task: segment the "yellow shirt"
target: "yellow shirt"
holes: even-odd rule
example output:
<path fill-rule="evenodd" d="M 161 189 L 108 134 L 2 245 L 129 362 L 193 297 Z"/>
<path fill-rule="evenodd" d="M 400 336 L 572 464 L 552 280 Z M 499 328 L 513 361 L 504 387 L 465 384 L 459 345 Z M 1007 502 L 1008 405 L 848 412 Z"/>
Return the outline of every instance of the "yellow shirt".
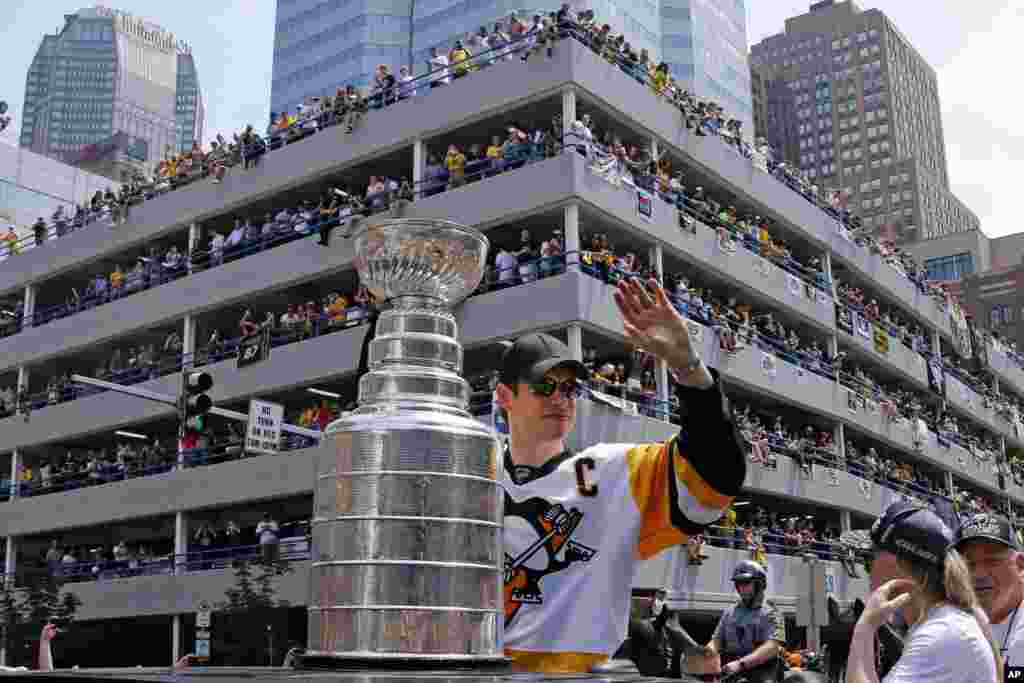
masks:
<path fill-rule="evenodd" d="M 491 145 L 487 148 L 486 155 L 487 157 L 493 159 L 499 159 L 503 158 L 503 149 L 501 145 Z"/>
<path fill-rule="evenodd" d="M 116 289 L 120 287 L 122 283 L 123 276 L 120 270 L 116 270 L 110 274 L 110 281 L 111 287 Z"/>
<path fill-rule="evenodd" d="M 458 152 L 454 153 L 448 153 L 445 160 L 446 166 L 452 176 L 460 178 L 463 177 L 465 172 L 466 158 L 462 153 Z"/>
<path fill-rule="evenodd" d="M 464 73 L 468 72 L 470 65 L 468 61 L 471 55 L 469 51 L 464 48 L 456 48 L 451 51 L 450 58 L 450 62 L 457 73 Z"/>
<path fill-rule="evenodd" d="M 666 87 L 668 80 L 668 73 L 656 70 L 653 74 L 652 81 L 651 81 L 653 89 L 657 92 L 662 92 Z"/>

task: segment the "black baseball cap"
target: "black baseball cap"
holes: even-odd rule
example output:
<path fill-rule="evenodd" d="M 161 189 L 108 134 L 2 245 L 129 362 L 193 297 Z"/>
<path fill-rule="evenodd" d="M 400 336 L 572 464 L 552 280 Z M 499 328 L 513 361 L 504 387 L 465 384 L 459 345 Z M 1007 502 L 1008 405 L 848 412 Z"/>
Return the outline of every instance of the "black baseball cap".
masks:
<path fill-rule="evenodd" d="M 871 540 L 876 548 L 899 555 L 908 555 L 941 569 L 944 567 L 946 552 L 953 543 L 953 533 L 937 514 L 918 504 L 905 501 L 899 501 L 890 505 L 872 527 L 870 533 Z"/>
<path fill-rule="evenodd" d="M 956 529 L 953 546 L 959 550 L 967 541 L 982 540 L 1004 545 L 1014 550 L 1019 550 L 1020 546 L 1015 530 L 1007 518 L 1000 515 L 988 513 L 974 515 L 964 520 Z"/>
<path fill-rule="evenodd" d="M 506 350 L 503 356 L 499 380 L 509 386 L 513 386 L 519 382 L 534 383 L 541 381 L 548 372 L 556 368 L 566 368 L 572 370 L 580 380 L 585 380 L 589 375 L 589 371 L 581 362 L 574 359 L 568 347 L 556 338 L 544 333 L 532 333 L 519 338 Z"/>

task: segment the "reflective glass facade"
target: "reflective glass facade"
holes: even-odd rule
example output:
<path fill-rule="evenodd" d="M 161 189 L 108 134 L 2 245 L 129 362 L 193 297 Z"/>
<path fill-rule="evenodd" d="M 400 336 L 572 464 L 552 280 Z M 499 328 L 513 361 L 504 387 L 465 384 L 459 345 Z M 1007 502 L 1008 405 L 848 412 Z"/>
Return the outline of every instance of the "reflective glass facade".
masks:
<path fill-rule="evenodd" d="M 713 99 L 720 103 L 730 115 L 743 121 L 747 135 L 752 135 L 753 116 L 747 42 L 745 0 L 662 0 L 660 7 L 662 60 L 667 62 L 671 72 L 677 80 L 699 96 Z"/>
<path fill-rule="evenodd" d="M 136 20 L 123 13 L 96 7 L 65 16 L 65 26 L 55 34 L 45 36 L 28 73 L 20 144 L 38 153 L 61 159 L 73 159 L 85 147 L 107 140 L 119 132 L 146 139 L 152 162 L 165 150 L 191 142 L 202 133 L 202 108 L 198 77 L 190 53 L 173 45 L 173 36 L 154 25 Z"/>
<path fill-rule="evenodd" d="M 0 145 L 0 225 L 14 223 L 20 233 L 27 233 L 31 225 L 40 217 L 49 218 L 59 205 L 63 205 L 66 212 L 74 209 L 75 204 L 83 203 L 97 191 L 118 186 L 108 179 L 33 153 L 23 148 Z"/>
<path fill-rule="evenodd" d="M 175 109 L 177 144 L 178 152 L 185 152 L 190 150 L 194 142 L 202 143 L 203 129 L 205 114 L 198 75 L 192 55 L 186 54 L 179 54 L 177 58 L 177 89 Z"/>
<path fill-rule="evenodd" d="M 412 62 L 416 74 L 425 72 L 430 47 L 450 47 L 453 39 L 506 18 L 514 10 L 523 18 L 559 9 L 560 0 L 286 0 L 278 0 L 271 102 L 271 112 L 292 111 L 307 97 L 329 93 L 339 86 L 351 83 L 364 88 L 370 81 L 375 67 L 382 62 L 394 68 Z M 575 9 L 592 8 L 598 21 L 609 24 L 615 33 L 622 33 L 637 51 L 646 49 L 653 58 L 668 60 L 676 77 L 701 96 L 715 98 L 744 122 L 752 119 L 747 53 L 744 0 L 576 0 L 570 3 Z"/>

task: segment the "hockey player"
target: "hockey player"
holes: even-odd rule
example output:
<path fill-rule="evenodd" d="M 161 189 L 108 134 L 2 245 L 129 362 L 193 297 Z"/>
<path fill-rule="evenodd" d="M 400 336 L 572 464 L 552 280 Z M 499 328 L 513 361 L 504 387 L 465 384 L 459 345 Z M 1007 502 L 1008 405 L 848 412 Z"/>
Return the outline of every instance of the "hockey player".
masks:
<path fill-rule="evenodd" d="M 638 562 L 679 544 L 719 519 L 744 484 L 746 462 L 717 374 L 705 367 L 691 341 L 686 321 L 679 315 L 656 280 L 645 283 L 635 279 L 619 282 L 615 296 L 629 342 L 666 361 L 675 379 L 683 416 L 680 434 L 660 444 L 597 444 L 577 453 L 566 449 L 564 439 L 574 428 L 576 400 L 589 373 L 561 341 L 542 333 L 522 337 L 505 350 L 495 391 L 497 403 L 507 413 L 510 437 L 504 452 L 505 636 L 506 653 L 520 670 L 543 672 L 585 672 L 609 658 L 627 634 L 632 579 Z"/>

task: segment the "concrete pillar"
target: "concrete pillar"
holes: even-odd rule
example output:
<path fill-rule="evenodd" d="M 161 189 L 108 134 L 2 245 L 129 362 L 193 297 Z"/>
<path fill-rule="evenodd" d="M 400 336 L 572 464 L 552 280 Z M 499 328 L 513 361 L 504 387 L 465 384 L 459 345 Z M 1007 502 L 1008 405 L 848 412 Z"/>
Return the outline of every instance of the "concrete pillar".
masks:
<path fill-rule="evenodd" d="M 574 87 L 569 86 L 562 90 L 562 111 L 563 131 L 570 131 L 572 124 L 578 119 L 577 110 L 576 91 Z"/>
<path fill-rule="evenodd" d="M 17 542 L 14 537 L 8 536 L 6 539 L 6 553 L 4 571 L 4 580 L 8 585 L 13 587 L 15 583 L 16 565 Z M 0 646 L 0 666 L 7 666 L 7 653 L 6 648 Z"/>
<path fill-rule="evenodd" d="M 27 392 L 29 390 L 30 374 L 30 370 L 25 366 L 20 366 L 18 369 L 17 390 L 19 393 L 23 390 Z"/>
<path fill-rule="evenodd" d="M 836 448 L 836 453 L 841 462 L 845 462 L 846 455 L 845 444 L 845 431 L 843 423 L 837 423 L 834 428 L 833 433 L 833 438 Z"/>
<path fill-rule="evenodd" d="M 412 180 L 414 191 L 420 191 L 426 164 L 426 146 L 422 139 L 416 139 L 413 144 L 413 157 Z"/>
<path fill-rule="evenodd" d="M 11 468 L 10 472 L 11 490 L 11 499 L 18 498 L 20 485 L 19 478 L 19 471 L 21 467 L 22 459 L 22 455 L 20 451 L 16 449 L 12 452 L 11 459 Z"/>
<path fill-rule="evenodd" d="M 663 360 L 658 359 L 655 366 L 656 397 L 658 402 L 658 415 L 666 421 L 670 421 L 671 415 L 671 407 L 669 403 L 671 392 L 667 363 Z M 649 249 L 649 260 L 658 277 L 659 282 L 666 287 L 664 267 L 663 248 L 659 243 Z M 656 154 L 656 141 L 652 141 L 652 153 Z"/>
<path fill-rule="evenodd" d="M 833 276 L 831 252 L 826 250 L 821 258 L 821 262 L 825 273 L 830 285 L 829 289 L 834 299 L 837 298 L 837 294 L 836 290 L 835 281 Z"/>
<path fill-rule="evenodd" d="M 838 339 L 837 335 L 831 335 L 827 341 L 827 351 L 830 358 L 836 358 L 838 351 Z"/>
<path fill-rule="evenodd" d="M 183 320 L 183 332 L 182 336 L 183 348 L 183 368 L 190 368 L 194 366 L 196 346 L 197 326 L 195 317 L 191 314 L 186 314 Z"/>
<path fill-rule="evenodd" d="M 841 534 L 852 530 L 852 516 L 849 510 L 840 510 L 840 528 Z"/>
<path fill-rule="evenodd" d="M 652 247 L 648 250 L 648 261 L 657 274 L 659 280 L 664 286 L 664 269 L 663 250 L 662 246 L 659 244 Z"/>
<path fill-rule="evenodd" d="M 182 637 L 183 626 L 181 616 L 176 614 L 172 618 L 171 628 L 172 632 L 172 648 L 171 667 L 185 654 L 182 650 Z"/>
<path fill-rule="evenodd" d="M 579 221 L 579 204 L 576 202 L 572 202 L 564 208 L 564 225 L 563 229 L 565 241 L 566 265 L 566 270 L 570 271 L 574 265 L 578 270 L 580 259 L 580 253 L 581 246 L 580 242 Z"/>
<path fill-rule="evenodd" d="M 188 539 L 189 535 L 188 520 L 186 513 L 180 511 L 175 514 L 175 535 L 174 540 L 175 570 L 175 574 L 182 574 L 186 573 L 186 556 L 188 549 Z"/>
<path fill-rule="evenodd" d="M 567 329 L 567 344 L 572 354 L 573 359 L 582 362 L 583 360 L 582 335 L 582 327 L 578 324 L 570 324 Z"/>
<path fill-rule="evenodd" d="M 15 579 L 18 542 L 16 537 L 8 536 L 6 539 L 6 552 L 4 569 L 5 579 L 8 584 L 13 584 Z"/>
<path fill-rule="evenodd" d="M 23 313 L 22 328 L 32 327 L 34 323 L 34 312 L 36 305 L 37 286 L 29 284 L 25 287 L 23 295 Z"/>
<path fill-rule="evenodd" d="M 202 238 L 202 227 L 197 223 L 192 223 L 189 228 L 188 249 L 189 256 L 193 252 L 200 243 Z"/>

